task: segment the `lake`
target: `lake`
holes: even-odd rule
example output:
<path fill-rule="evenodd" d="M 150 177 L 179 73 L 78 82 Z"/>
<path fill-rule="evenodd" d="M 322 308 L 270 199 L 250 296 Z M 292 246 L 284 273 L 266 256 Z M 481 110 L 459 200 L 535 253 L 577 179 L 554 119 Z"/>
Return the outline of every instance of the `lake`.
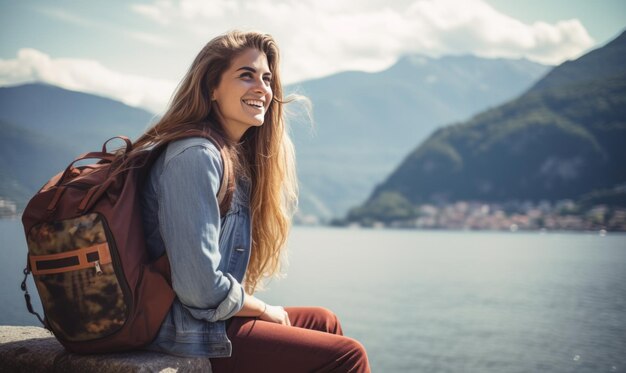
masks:
<path fill-rule="evenodd" d="M 517 232 L 513 233 L 346 229 L 296 227 L 291 234 L 288 276 L 269 284 L 269 290 L 257 295 L 271 304 L 290 306 L 301 305 L 317 305 L 329 308 L 338 314 L 346 334 L 361 341 L 367 349 L 373 372 L 626 372 L 626 235 L 622 234 Z M 26 247 L 20 220 L 0 220 L 0 324 L 37 325 L 38 321 L 26 311 L 19 287 L 25 262 Z M 37 294 L 31 281 L 30 292 Z"/>

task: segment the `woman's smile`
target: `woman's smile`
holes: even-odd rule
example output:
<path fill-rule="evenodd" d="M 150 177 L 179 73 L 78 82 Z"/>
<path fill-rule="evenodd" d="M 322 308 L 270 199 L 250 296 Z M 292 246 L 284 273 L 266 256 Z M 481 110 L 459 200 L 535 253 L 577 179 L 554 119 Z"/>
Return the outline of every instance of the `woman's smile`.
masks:
<path fill-rule="evenodd" d="M 238 141 L 246 130 L 252 126 L 259 126 L 263 124 L 273 96 L 271 86 L 272 74 L 269 68 L 266 55 L 257 49 L 251 48 L 244 51 L 233 59 L 232 66 L 222 74 L 220 82 L 213 92 L 213 100 L 216 106 L 225 131 L 232 140 Z"/>
<path fill-rule="evenodd" d="M 242 100 L 242 101 L 246 107 L 251 108 L 256 111 L 264 111 L 265 107 L 264 106 L 264 102 L 259 100 L 255 100 L 246 99 Z"/>

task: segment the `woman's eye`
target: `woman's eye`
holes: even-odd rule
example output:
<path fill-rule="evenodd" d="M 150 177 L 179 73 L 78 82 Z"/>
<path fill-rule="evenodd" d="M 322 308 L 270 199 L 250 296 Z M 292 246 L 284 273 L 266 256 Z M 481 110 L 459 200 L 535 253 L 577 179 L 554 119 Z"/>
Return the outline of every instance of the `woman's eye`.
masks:
<path fill-rule="evenodd" d="M 245 72 L 240 75 L 240 79 L 241 78 L 245 80 L 249 80 L 254 79 L 254 75 L 250 72 Z M 270 76 L 263 76 L 262 79 L 265 83 L 270 84 L 271 84 L 272 80 Z"/>

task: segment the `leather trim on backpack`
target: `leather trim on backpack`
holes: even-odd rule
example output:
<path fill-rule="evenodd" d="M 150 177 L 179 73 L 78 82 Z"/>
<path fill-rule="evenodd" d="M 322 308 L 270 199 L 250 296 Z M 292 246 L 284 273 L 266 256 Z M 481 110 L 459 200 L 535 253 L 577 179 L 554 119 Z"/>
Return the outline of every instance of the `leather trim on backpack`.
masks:
<path fill-rule="evenodd" d="M 31 270 L 34 275 L 41 275 L 62 273 L 81 269 L 92 268 L 97 269 L 102 264 L 107 264 L 112 262 L 111 256 L 108 244 L 105 242 L 88 247 L 65 252 L 61 253 L 45 255 L 29 255 L 29 259 Z"/>

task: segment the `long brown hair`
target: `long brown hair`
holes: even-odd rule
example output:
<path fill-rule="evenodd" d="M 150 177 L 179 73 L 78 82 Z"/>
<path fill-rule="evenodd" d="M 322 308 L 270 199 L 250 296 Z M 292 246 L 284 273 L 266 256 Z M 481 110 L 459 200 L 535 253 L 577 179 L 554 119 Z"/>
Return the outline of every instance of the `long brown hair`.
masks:
<path fill-rule="evenodd" d="M 261 285 L 262 279 L 278 274 L 291 222 L 291 217 L 297 205 L 298 192 L 293 145 L 288 135 L 284 118 L 283 93 L 279 69 L 279 51 L 276 43 L 270 35 L 257 32 L 232 31 L 215 38 L 207 43 L 196 57 L 184 78 L 180 83 L 163 117 L 136 141 L 133 153 L 170 141 L 189 129 L 205 131 L 218 138 L 227 149 L 240 175 L 245 174 L 251 181 L 252 250 L 244 284 L 247 293 L 252 294 Z M 232 143 L 226 136 L 215 109 L 211 104 L 212 91 L 218 86 L 222 74 L 228 69 L 233 58 L 250 47 L 265 53 L 272 76 L 271 85 L 273 96 L 262 126 L 249 128 L 238 144 Z"/>

